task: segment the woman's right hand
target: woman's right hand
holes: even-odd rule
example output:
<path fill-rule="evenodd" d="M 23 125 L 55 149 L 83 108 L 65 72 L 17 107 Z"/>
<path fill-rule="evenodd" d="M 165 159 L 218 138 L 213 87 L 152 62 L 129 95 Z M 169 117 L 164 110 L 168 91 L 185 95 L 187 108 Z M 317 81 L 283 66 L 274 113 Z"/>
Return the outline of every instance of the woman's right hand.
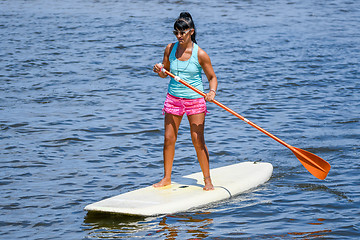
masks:
<path fill-rule="evenodd" d="M 155 73 L 160 73 L 162 68 L 163 68 L 163 65 L 160 63 L 158 63 L 154 65 L 153 70 Z"/>

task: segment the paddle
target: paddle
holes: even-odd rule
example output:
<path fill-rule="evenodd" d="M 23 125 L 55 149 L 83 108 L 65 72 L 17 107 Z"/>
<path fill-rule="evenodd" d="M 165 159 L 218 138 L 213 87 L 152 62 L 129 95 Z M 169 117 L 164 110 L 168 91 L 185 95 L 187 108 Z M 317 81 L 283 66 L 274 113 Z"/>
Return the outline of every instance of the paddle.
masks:
<path fill-rule="evenodd" d="M 321 180 L 325 179 L 331 168 L 330 164 L 326 161 L 312 153 L 292 146 L 283 141 L 277 137 L 268 132 L 242 116 L 224 105 L 216 100 L 213 100 L 212 102 L 239 118 L 253 127 L 257 129 L 278 142 L 290 149 L 306 169 L 314 176 Z M 206 94 L 186 82 L 165 69 L 164 67 L 160 70 L 176 80 L 199 94 L 205 98 Z"/>

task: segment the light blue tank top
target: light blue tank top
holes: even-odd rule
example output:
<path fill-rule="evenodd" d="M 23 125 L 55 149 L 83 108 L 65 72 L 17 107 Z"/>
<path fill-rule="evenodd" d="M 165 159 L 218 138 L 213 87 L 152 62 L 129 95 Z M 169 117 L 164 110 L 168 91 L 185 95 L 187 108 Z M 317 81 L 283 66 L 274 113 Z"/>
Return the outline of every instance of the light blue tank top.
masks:
<path fill-rule="evenodd" d="M 176 58 L 175 54 L 178 46 L 178 41 L 173 47 L 169 57 L 170 65 L 170 72 L 179 77 L 183 80 L 200 90 L 204 91 L 202 80 L 202 68 L 198 60 L 198 45 L 194 43 L 193 46 L 192 54 L 189 60 L 185 61 L 181 61 Z M 191 99 L 201 98 L 202 96 L 187 87 L 179 82 L 178 82 L 171 78 L 168 88 L 168 93 L 176 97 Z"/>

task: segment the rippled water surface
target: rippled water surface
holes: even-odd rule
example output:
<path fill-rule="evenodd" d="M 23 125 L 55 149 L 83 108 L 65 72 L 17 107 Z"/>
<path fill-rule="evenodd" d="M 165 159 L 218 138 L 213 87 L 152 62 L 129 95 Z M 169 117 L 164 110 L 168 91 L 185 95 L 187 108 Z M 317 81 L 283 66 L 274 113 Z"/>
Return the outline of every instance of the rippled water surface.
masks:
<path fill-rule="evenodd" d="M 1 0 L 0 5 L 0 208 L 0 239 L 120 239 L 124 238 L 169 239 L 356 239 L 360 237 L 359 185 L 360 93 L 359 74 L 360 38 L 360 2 L 356 0 L 304 1 L 291 0 L 254 1 L 92 0 L 53 1 L 37 0 Z M 268 183 L 251 191 L 225 201 L 174 215 L 140 218 L 111 215 L 87 214 L 83 209 L 87 204 L 154 183 L 162 177 L 163 116 L 161 109 L 165 98 L 168 80 L 157 77 L 151 70 L 154 63 L 161 61 L 165 45 L 176 40 L 171 33 L 174 20 L 182 10 L 191 11 L 197 26 L 199 44 L 210 56 L 219 81 L 218 100 L 292 145 L 312 152 L 328 161 L 333 167 L 325 181 L 312 177 L 288 149 L 211 103 L 206 124 L 206 138 L 211 157 L 211 167 L 218 167 L 245 161 L 264 161 L 273 163 L 274 174 Z M 190 139 L 188 124 L 186 120 L 181 124 L 173 173 L 175 178 L 196 171 L 200 171 Z"/>

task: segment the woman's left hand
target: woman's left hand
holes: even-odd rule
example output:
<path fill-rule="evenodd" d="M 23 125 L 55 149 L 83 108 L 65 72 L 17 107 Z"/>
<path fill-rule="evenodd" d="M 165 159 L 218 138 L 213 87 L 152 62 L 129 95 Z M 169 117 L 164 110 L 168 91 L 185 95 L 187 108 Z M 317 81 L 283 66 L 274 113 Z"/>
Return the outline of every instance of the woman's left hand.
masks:
<path fill-rule="evenodd" d="M 216 95 L 217 94 L 213 91 L 210 91 L 210 92 L 206 94 L 205 99 L 206 101 L 211 102 L 213 101 Z"/>

